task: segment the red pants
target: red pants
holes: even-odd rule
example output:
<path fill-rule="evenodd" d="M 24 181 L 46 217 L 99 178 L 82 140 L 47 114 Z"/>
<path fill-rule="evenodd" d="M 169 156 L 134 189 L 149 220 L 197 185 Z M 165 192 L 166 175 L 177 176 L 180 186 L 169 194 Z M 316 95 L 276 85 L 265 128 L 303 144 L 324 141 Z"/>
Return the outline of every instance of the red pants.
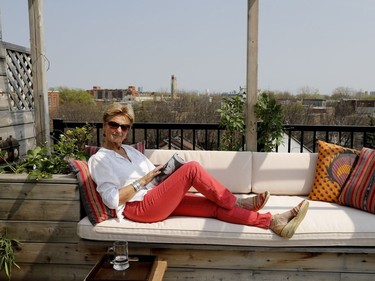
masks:
<path fill-rule="evenodd" d="M 235 205 L 237 198 L 223 185 L 206 171 L 202 167 L 198 162 L 192 161 L 185 164 L 161 184 L 148 191 L 143 200 L 144 201 L 127 202 L 124 212 L 124 216 L 131 220 L 139 222 L 154 222 L 161 221 L 171 216 L 183 216 L 206 217 L 215 218 L 226 222 L 245 225 L 256 226 L 262 228 L 268 229 L 271 221 L 271 213 L 261 214 L 238 207 Z M 203 196 L 187 193 L 191 186 L 194 186 Z"/>

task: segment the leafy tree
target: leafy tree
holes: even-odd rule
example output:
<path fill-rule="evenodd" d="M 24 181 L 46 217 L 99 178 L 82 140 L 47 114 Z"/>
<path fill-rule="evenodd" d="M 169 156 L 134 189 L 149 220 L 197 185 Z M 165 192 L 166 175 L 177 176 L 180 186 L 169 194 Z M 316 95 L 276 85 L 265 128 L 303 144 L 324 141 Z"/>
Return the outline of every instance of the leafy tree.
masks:
<path fill-rule="evenodd" d="M 302 99 L 306 98 L 313 99 L 321 99 L 325 97 L 321 94 L 320 93 L 318 89 L 306 86 L 305 87 L 301 87 L 298 92 L 297 97 L 297 98 Z"/>
<path fill-rule="evenodd" d="M 79 89 L 71 89 L 63 87 L 60 87 L 54 90 L 59 91 L 59 95 L 60 105 L 58 111 L 53 113 L 52 118 L 63 118 L 64 120 L 79 121 L 99 121 L 101 117 L 104 107 L 100 104 L 96 104 L 93 98 L 90 93 L 85 90 Z"/>
<path fill-rule="evenodd" d="M 220 124 L 226 129 L 222 138 L 222 145 L 221 149 L 226 150 L 230 150 L 235 151 L 239 150 L 242 146 L 242 139 L 244 135 L 245 131 L 245 113 L 244 106 L 245 102 L 242 93 L 238 93 L 236 96 L 228 97 L 222 100 L 221 108 L 217 110 L 220 114 Z"/>
<path fill-rule="evenodd" d="M 262 151 L 267 152 L 273 151 L 276 147 L 280 145 L 282 140 L 283 134 L 283 125 L 282 121 L 283 117 L 283 113 L 281 105 L 278 104 L 275 98 L 271 93 L 267 92 L 263 92 L 258 96 L 258 100 L 255 106 L 255 116 L 259 119 L 258 128 L 258 151 Z"/>
<path fill-rule="evenodd" d="M 282 105 L 283 115 L 283 123 L 286 124 L 307 124 L 304 122 L 308 121 L 305 119 L 309 117 L 306 114 L 306 110 L 303 105 L 299 102 L 292 102 L 294 103 L 289 103 Z"/>
<path fill-rule="evenodd" d="M 61 104 L 74 102 L 75 103 L 85 103 L 89 104 L 94 102 L 94 100 L 90 93 L 89 94 L 86 90 L 80 89 L 72 89 L 64 87 L 60 87 L 55 90 L 59 91 L 60 102 Z"/>
<path fill-rule="evenodd" d="M 346 99 L 353 98 L 354 94 L 354 90 L 350 88 L 344 87 L 338 87 L 334 89 L 331 96 L 332 99 L 340 100 L 341 99 Z"/>

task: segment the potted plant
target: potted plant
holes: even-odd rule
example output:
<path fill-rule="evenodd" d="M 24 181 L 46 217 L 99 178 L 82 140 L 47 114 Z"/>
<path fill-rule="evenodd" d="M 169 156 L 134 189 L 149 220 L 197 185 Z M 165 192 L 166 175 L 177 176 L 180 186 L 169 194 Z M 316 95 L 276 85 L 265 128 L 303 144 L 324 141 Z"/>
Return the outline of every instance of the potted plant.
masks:
<path fill-rule="evenodd" d="M 26 157 L 15 163 L 9 163 L 1 168 L 3 171 L 13 173 L 27 173 L 29 178 L 30 179 L 39 180 L 43 178 L 51 178 L 53 174 L 66 174 L 70 173 L 70 169 L 68 160 L 72 158 L 79 159 L 86 159 L 85 150 L 85 146 L 92 137 L 91 133 L 92 129 L 92 125 L 86 124 L 85 126 L 67 130 L 59 139 L 56 144 L 52 145 L 52 152 L 48 148 L 46 143 L 44 146 L 38 146 L 32 150 L 28 150 Z"/>
<path fill-rule="evenodd" d="M 20 242 L 18 240 L 7 237 L 7 233 L 6 228 L 4 232 L 0 234 L 0 272 L 4 272 L 8 279 L 9 280 L 10 280 L 12 272 L 13 266 L 20 268 L 17 264 L 15 260 L 15 256 L 14 251 L 20 246 Z"/>

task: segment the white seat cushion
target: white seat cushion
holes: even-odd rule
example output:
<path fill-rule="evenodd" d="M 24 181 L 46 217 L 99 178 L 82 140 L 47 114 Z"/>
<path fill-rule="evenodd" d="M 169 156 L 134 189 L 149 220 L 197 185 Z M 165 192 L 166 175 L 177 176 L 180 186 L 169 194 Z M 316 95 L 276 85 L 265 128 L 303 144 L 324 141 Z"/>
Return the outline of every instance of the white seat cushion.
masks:
<path fill-rule="evenodd" d="M 293 237 L 289 240 L 279 237 L 271 231 L 258 228 L 227 223 L 211 218 L 179 217 L 171 217 L 164 221 L 155 223 L 139 223 L 127 220 L 120 223 L 113 219 L 105 221 L 93 227 L 86 217 L 78 223 L 78 235 L 84 239 L 112 241 L 121 239 L 133 242 L 168 243 L 223 245 L 261 246 L 274 247 L 305 246 L 362 246 L 375 245 L 375 215 L 356 209 L 325 202 L 310 201 L 310 208 L 304 220 Z M 281 213 L 298 204 L 304 198 L 297 196 L 271 196 L 266 206 L 261 212 Z"/>

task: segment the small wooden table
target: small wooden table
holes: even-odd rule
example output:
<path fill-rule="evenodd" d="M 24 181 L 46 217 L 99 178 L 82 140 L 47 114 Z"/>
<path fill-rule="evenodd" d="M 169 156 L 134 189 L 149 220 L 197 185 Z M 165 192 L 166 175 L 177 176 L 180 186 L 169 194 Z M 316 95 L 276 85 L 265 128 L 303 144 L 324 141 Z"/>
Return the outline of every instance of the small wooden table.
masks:
<path fill-rule="evenodd" d="M 167 267 L 167 262 L 165 261 L 158 260 L 156 256 L 142 255 L 133 256 L 129 256 L 130 267 L 123 271 L 117 271 L 113 269 L 113 265 L 109 261 L 109 255 L 105 254 L 101 259 L 93 268 L 83 281 L 95 281 L 99 280 L 104 281 L 115 281 L 119 280 L 138 281 L 162 281 Z"/>

